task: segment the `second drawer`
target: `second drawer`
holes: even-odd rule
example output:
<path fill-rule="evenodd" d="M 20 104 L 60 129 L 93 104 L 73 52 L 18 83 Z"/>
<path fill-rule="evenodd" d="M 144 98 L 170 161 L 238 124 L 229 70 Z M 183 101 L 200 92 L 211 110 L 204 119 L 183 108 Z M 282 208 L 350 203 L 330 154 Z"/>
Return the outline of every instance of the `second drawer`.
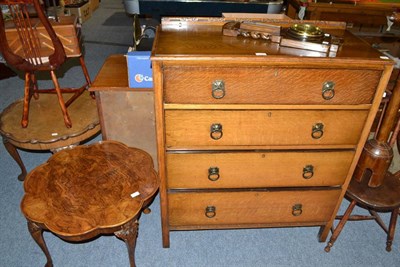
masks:
<path fill-rule="evenodd" d="M 171 149 L 183 147 L 230 146 L 277 146 L 328 145 L 355 146 L 358 142 L 369 110 L 165 110 L 166 146 Z"/>
<path fill-rule="evenodd" d="M 191 188 L 234 188 L 277 187 L 302 186 L 330 186 L 341 185 L 345 179 L 348 172 L 354 156 L 354 151 L 326 151 L 322 152 L 259 152 L 217 153 L 185 153 L 179 154 L 167 153 L 167 167 L 168 189 Z"/>

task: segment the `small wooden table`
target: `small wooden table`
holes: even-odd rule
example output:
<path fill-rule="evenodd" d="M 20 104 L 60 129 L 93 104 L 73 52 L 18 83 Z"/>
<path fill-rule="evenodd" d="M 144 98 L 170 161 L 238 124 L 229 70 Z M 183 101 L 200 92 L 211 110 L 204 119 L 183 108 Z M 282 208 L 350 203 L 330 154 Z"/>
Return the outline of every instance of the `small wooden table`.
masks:
<path fill-rule="evenodd" d="M 96 102 L 87 91 L 85 92 L 69 106 L 69 111 L 72 121 L 74 121 L 73 127 L 69 128 L 65 127 L 64 121 L 57 100 L 53 95 L 45 94 L 41 94 L 38 100 L 32 100 L 30 105 L 29 126 L 26 128 L 22 128 L 20 123 L 22 111 L 23 103 L 22 99 L 16 101 L 6 108 L 0 115 L 0 134 L 3 138 L 3 142 L 8 152 L 18 164 L 21 169 L 21 173 L 18 177 L 19 180 L 23 181 L 27 173 L 26 169 L 18 153 L 17 148 L 31 150 L 48 150 L 55 152 L 66 147 L 74 146 L 94 136 L 100 132 L 100 126 L 97 109 Z"/>
<path fill-rule="evenodd" d="M 135 267 L 134 254 L 138 229 L 138 220 L 142 210 L 149 206 L 156 194 L 158 187 L 157 175 L 153 167 L 153 162 L 150 155 L 140 149 L 128 147 L 121 143 L 113 141 L 105 141 L 94 144 L 63 150 L 55 154 L 45 163 L 34 169 L 27 177 L 24 183 L 25 194 L 21 203 L 21 209 L 28 222 L 29 231 L 34 239 L 46 255 L 47 261 L 46 266 L 53 266 L 52 260 L 42 235 L 43 230 L 47 230 L 68 241 L 82 241 L 90 239 L 101 234 L 114 234 L 125 241 L 129 253 L 130 265 Z"/>

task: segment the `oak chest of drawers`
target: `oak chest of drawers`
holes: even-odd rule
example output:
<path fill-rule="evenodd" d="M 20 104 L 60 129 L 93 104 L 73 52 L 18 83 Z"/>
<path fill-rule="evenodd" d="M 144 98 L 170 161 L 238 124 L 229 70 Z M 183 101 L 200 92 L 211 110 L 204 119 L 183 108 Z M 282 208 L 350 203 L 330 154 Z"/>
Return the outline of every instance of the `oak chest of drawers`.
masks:
<path fill-rule="evenodd" d="M 169 231 L 180 230 L 247 228 L 302 226 L 320 226 L 319 240 L 324 241 L 328 234 L 349 182 L 370 128 L 393 67 L 392 61 L 380 58 L 379 53 L 346 31 L 330 28 L 325 30 L 343 38 L 344 42 L 336 57 L 320 56 L 300 50 L 286 50 L 266 41 L 222 36 L 221 32 L 222 20 L 200 26 L 184 20 L 176 23 L 164 24 L 158 29 L 152 54 L 158 150 L 163 240 L 164 247 L 169 247 Z"/>

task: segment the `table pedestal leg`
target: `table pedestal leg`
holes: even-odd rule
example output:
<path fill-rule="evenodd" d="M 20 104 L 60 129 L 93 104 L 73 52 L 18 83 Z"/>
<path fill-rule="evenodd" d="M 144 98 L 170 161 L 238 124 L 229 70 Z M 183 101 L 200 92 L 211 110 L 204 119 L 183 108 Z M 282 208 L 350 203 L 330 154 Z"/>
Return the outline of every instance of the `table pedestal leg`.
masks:
<path fill-rule="evenodd" d="M 35 223 L 28 221 L 28 228 L 31 235 L 35 241 L 40 247 L 44 253 L 47 259 L 47 263 L 46 263 L 45 267 L 53 267 L 53 265 L 51 257 L 43 237 L 43 229 Z"/>
<path fill-rule="evenodd" d="M 136 243 L 138 232 L 138 226 L 139 224 L 137 220 L 131 220 L 131 221 L 121 226 L 121 230 L 114 233 L 116 236 L 124 240 L 127 246 L 128 250 L 129 258 L 131 267 L 135 267 L 135 251 Z"/>
<path fill-rule="evenodd" d="M 23 181 L 24 181 L 25 177 L 26 177 L 27 173 L 26 169 L 16 148 L 13 144 L 12 144 L 5 138 L 3 138 L 3 142 L 6 149 L 11 156 L 17 163 L 19 166 L 21 170 L 21 174 L 18 176 L 18 180 Z"/>

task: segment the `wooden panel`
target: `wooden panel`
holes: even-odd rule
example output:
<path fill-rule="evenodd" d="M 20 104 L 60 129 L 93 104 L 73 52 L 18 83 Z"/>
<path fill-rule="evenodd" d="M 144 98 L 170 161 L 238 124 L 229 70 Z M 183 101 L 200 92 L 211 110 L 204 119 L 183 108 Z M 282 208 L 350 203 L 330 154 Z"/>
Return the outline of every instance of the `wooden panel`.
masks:
<path fill-rule="evenodd" d="M 264 104 L 360 104 L 371 103 L 382 71 L 341 69 L 314 69 L 255 67 L 239 68 L 191 67 L 166 67 L 164 71 L 165 103 L 241 103 Z M 216 100 L 212 95 L 212 83 L 217 80 L 222 80 L 225 84 L 225 97 Z M 328 81 L 334 82 L 335 95 L 331 100 L 325 100 L 322 96 L 323 84 Z"/>
<path fill-rule="evenodd" d="M 368 112 L 364 110 L 262 110 L 236 111 L 220 110 L 216 111 L 208 110 L 165 110 L 166 148 L 183 147 L 219 146 L 278 145 L 356 145 L 359 140 Z M 222 124 L 222 138 L 215 140 L 210 137 L 210 129 L 212 124 Z M 321 122 L 324 126 L 323 136 L 319 139 L 315 139 L 311 136 L 313 125 Z"/>
<path fill-rule="evenodd" d="M 157 165 L 157 159 L 155 131 L 154 106 L 154 95 L 153 91 L 143 92 L 132 91 L 99 91 L 97 96 L 101 106 L 101 115 L 103 139 L 108 140 L 114 140 L 122 142 L 129 146 L 138 148 L 144 150 L 152 156 L 155 165 Z"/>
<path fill-rule="evenodd" d="M 183 226 L 188 225 L 205 226 L 210 224 L 217 225 L 247 224 L 278 223 L 284 224 L 289 223 L 301 223 L 308 222 L 323 223 L 329 221 L 341 191 L 339 188 L 335 190 L 307 191 L 287 191 L 267 192 L 263 191 L 255 192 L 226 192 L 204 193 L 171 193 L 168 195 L 169 211 L 169 222 L 171 226 Z M 302 204 L 302 214 L 297 217 L 292 214 L 293 205 Z M 207 207 L 215 207 L 215 217 L 211 218 L 205 217 L 205 211 Z"/>
<path fill-rule="evenodd" d="M 167 153 L 167 166 L 168 188 L 172 189 L 187 188 L 242 188 L 265 187 L 310 186 L 328 186 L 341 185 L 345 179 L 354 155 L 354 151 L 324 152 L 271 152 L 227 153 L 185 153 L 179 154 Z M 309 172 L 304 173 L 306 180 L 303 176 L 304 168 L 308 165 L 312 165 L 313 171 L 313 175 Z M 210 167 L 218 168 L 218 176 L 209 172 Z"/>

